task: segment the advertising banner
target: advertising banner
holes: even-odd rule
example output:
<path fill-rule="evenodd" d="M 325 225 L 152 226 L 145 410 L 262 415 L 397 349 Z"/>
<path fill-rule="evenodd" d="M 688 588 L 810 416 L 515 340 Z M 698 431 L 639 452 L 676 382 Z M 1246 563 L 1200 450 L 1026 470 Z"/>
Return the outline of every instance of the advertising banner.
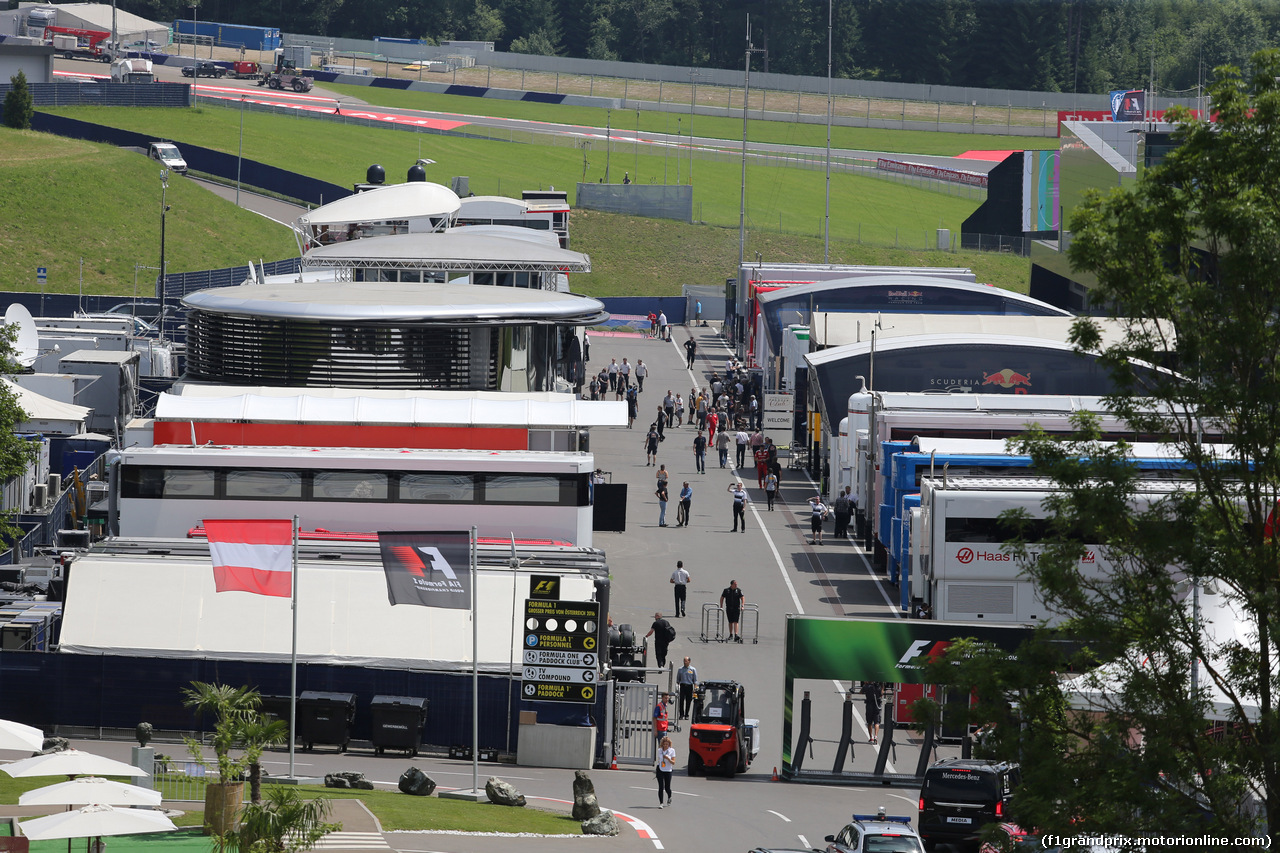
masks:
<path fill-rule="evenodd" d="M 954 641 L 967 638 L 991 643 L 1011 653 L 1033 635 L 1031 629 L 1020 626 L 1005 626 L 923 620 L 788 616 L 786 622 L 783 735 L 783 768 L 789 770 L 792 753 L 792 700 L 795 679 L 851 681 L 874 681 L 917 684 L 924 683 L 924 666 L 942 655 Z"/>
<path fill-rule="evenodd" d="M 390 603 L 459 609 L 469 609 L 471 600 L 470 549 L 470 533 L 463 532 L 379 532 L 378 536 Z"/>
<path fill-rule="evenodd" d="M 1112 120 L 1118 122 L 1139 122 L 1145 119 L 1145 90 L 1115 90 L 1110 93 Z"/>

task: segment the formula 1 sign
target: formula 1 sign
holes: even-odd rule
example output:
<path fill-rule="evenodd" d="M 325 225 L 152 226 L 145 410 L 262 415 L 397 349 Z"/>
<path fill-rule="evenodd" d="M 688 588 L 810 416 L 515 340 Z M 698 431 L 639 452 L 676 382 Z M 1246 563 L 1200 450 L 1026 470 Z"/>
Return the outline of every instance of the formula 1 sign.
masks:
<path fill-rule="evenodd" d="M 526 600 L 522 698 L 531 701 L 556 701 L 594 704 L 598 669 L 599 603 L 531 598 Z"/>

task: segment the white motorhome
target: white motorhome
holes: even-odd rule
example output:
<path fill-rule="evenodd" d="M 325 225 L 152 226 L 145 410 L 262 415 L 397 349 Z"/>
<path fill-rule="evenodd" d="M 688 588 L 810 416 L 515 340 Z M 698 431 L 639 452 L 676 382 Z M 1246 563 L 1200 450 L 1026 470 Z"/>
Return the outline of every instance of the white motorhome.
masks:
<path fill-rule="evenodd" d="M 913 604 L 928 604 L 935 619 L 952 621 L 1013 622 L 1019 623 L 1056 622 L 1060 618 L 1043 603 L 1034 583 L 1023 574 L 1023 564 L 1002 546 L 1018 534 L 1000 516 L 1008 510 L 1023 509 L 1032 520 L 1048 518 L 1042 502 L 1059 489 L 1052 479 L 1038 477 L 937 477 L 926 477 L 921 484 L 921 506 L 910 510 L 911 561 L 910 588 Z M 1189 485 L 1186 480 L 1144 480 L 1137 501 L 1140 509 Z M 1101 576 L 1111 571 L 1105 546 L 1086 544 L 1079 568 L 1088 576 Z M 1031 530 L 1022 533 L 1030 541 L 1029 550 L 1033 560 L 1041 551 L 1034 543 L 1034 520 Z"/>
<path fill-rule="evenodd" d="M 155 79 L 151 60 L 142 58 L 121 58 L 112 63 L 111 70 L 112 81 L 118 83 L 154 83 Z"/>

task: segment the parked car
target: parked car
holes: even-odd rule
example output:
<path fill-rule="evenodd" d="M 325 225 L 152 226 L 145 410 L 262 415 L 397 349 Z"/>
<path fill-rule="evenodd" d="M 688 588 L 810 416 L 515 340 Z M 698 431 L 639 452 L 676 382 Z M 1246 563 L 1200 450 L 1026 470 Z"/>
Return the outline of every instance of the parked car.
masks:
<path fill-rule="evenodd" d="M 882 808 L 877 815 L 854 814 L 851 821 L 838 834 L 826 836 L 826 853 L 925 853 L 921 838 L 911 826 L 909 817 L 886 815 Z"/>
<path fill-rule="evenodd" d="M 227 72 L 227 70 L 211 61 L 204 60 L 200 60 L 193 66 L 184 66 L 181 70 L 182 75 L 188 77 L 203 77 L 222 78 Z"/>
<path fill-rule="evenodd" d="M 1003 821 L 1008 814 L 1013 792 L 1020 778 L 1020 770 L 1017 764 L 985 760 L 956 758 L 939 761 L 926 771 L 919 798 L 919 832 L 928 850 L 939 842 L 975 845 L 979 842 L 982 829 L 988 824 Z"/>

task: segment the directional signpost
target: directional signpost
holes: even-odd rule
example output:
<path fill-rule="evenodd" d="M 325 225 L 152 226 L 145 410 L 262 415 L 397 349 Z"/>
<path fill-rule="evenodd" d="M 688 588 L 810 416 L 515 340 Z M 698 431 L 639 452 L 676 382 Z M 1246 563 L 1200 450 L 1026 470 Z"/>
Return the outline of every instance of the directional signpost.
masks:
<path fill-rule="evenodd" d="M 530 598 L 526 602 L 522 697 L 530 701 L 555 701 L 594 704 L 596 697 L 598 669 L 599 603 L 566 601 Z"/>

